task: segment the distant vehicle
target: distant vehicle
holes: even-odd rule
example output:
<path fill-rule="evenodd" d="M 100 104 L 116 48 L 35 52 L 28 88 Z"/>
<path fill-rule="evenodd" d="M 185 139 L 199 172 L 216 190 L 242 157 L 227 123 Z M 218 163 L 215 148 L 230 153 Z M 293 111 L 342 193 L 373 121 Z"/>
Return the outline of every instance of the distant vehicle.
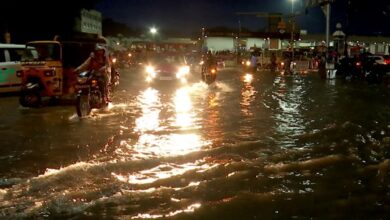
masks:
<path fill-rule="evenodd" d="M 7 92 L 16 92 L 20 91 L 21 85 L 21 79 L 17 77 L 16 73 L 21 70 L 21 64 L 20 62 L 25 49 L 25 45 L 13 44 L 0 44 L 0 93 Z"/>
<path fill-rule="evenodd" d="M 370 58 L 374 60 L 375 62 L 376 63 L 381 65 L 385 65 L 386 64 L 385 60 L 383 56 L 379 56 L 378 54 L 378 56 L 374 55 L 370 56 L 367 56 Z"/>
<path fill-rule="evenodd" d="M 158 81 L 177 81 L 184 84 L 187 83 L 188 77 L 190 72 L 190 68 L 188 65 L 184 56 L 179 54 L 161 53 L 163 54 L 153 54 L 147 58 L 147 65 L 145 66 L 146 78 L 146 82 L 152 83 Z"/>
<path fill-rule="evenodd" d="M 346 78 L 356 79 L 360 79 L 364 78 L 364 74 L 362 66 L 363 65 L 362 60 L 354 58 L 355 57 L 345 57 L 341 59 L 340 59 L 339 63 L 336 64 L 336 74 L 341 77 Z"/>
<path fill-rule="evenodd" d="M 390 64 L 390 55 L 385 55 L 383 56 L 385 64 Z"/>

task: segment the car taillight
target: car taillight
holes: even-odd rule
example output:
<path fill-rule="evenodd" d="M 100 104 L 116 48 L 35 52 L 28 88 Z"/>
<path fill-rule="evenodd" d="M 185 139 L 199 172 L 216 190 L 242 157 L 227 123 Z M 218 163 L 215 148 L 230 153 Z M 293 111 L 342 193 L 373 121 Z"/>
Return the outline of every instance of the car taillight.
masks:
<path fill-rule="evenodd" d="M 355 66 L 356 64 L 356 67 L 360 67 L 361 66 L 361 62 L 356 62 Z"/>
<path fill-rule="evenodd" d="M 23 72 L 24 71 L 20 70 L 16 72 L 16 76 L 19 77 L 23 77 Z"/>
<path fill-rule="evenodd" d="M 53 70 L 48 70 L 50 71 L 46 71 L 45 70 L 44 75 L 47 77 L 55 76 L 55 71 Z"/>

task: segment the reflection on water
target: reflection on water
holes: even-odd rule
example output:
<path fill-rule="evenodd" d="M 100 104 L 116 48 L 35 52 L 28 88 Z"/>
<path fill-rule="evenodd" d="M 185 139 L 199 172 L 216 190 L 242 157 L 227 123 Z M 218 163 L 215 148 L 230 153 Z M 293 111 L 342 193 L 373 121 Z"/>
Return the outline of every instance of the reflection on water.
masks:
<path fill-rule="evenodd" d="M 136 125 L 135 130 L 138 131 L 142 132 L 151 131 L 155 131 L 159 130 L 160 123 L 159 118 L 161 104 L 160 101 L 159 93 L 156 89 L 149 88 L 146 90 L 141 92 L 141 93 L 138 98 L 138 103 L 139 103 L 142 110 L 142 115 L 138 118 L 136 120 Z"/>
<path fill-rule="evenodd" d="M 195 114 L 193 111 L 193 107 L 190 96 L 189 91 L 189 90 L 186 86 L 185 88 L 181 88 L 176 91 L 173 102 L 176 111 L 175 124 L 174 122 L 173 126 L 181 127 L 179 128 L 184 129 L 192 128 L 195 126 L 194 121 Z"/>
<path fill-rule="evenodd" d="M 94 117 L 90 120 L 74 120 L 74 107 L 71 111 L 57 110 L 23 110 L 23 116 L 12 121 L 14 126 L 0 125 L 2 143 L 10 143 L 0 159 L 10 163 L 6 165 L 13 178 L 0 178 L 0 217 L 65 219 L 69 218 L 92 219 L 110 218 L 129 219 L 169 218 L 178 219 L 292 219 L 324 218 L 329 219 L 362 218 L 388 219 L 384 206 L 389 203 L 390 137 L 390 107 L 388 103 L 389 91 L 381 87 L 355 86 L 338 83 L 334 85 L 316 79 L 297 76 L 277 76 L 267 73 L 255 75 L 256 79 L 248 83 L 237 71 L 219 75 L 220 82 L 210 86 L 203 83 L 191 84 L 187 87 L 162 89 L 139 86 L 132 90 L 128 88 L 110 109 L 96 113 L 105 117 Z M 27 169 L 40 162 L 46 173 L 19 179 L 19 170 Z M 36 159 L 38 154 L 47 160 L 75 156 L 75 160 L 68 163 L 52 165 Z M 96 149 L 85 157 L 78 154 L 91 149 Z M 20 141 L 30 149 L 20 152 Z M 17 168 L 12 167 L 13 161 L 22 161 Z M 130 74 L 123 77 L 136 77 Z M 363 105 L 370 101 L 370 106 Z"/>
<path fill-rule="evenodd" d="M 138 141 L 133 145 L 126 145 L 132 150 L 131 158 L 136 159 L 141 159 L 167 157 L 183 155 L 200 150 L 203 146 L 207 145 L 207 141 L 203 140 L 199 133 L 195 124 L 195 114 L 190 95 L 189 87 L 178 88 L 172 95 L 173 97 L 171 100 L 172 105 L 162 105 L 159 91 L 154 89 L 150 88 L 140 93 L 138 100 L 139 105 L 142 110 L 141 115 L 136 120 L 136 126 L 134 131 L 139 133 Z M 162 130 L 162 127 L 178 128 L 167 135 Z M 171 125 L 165 123 L 173 121 Z M 173 117 L 175 120 L 168 120 Z M 165 114 L 161 115 L 163 111 Z M 184 133 L 181 131 L 187 131 Z"/>
<path fill-rule="evenodd" d="M 305 91 L 302 84 L 304 82 L 298 79 L 288 81 L 293 85 L 287 86 L 286 80 L 283 76 L 275 77 L 274 84 L 276 89 L 272 97 L 279 103 L 278 109 L 280 110 L 276 112 L 274 116 L 276 123 L 276 130 L 280 135 L 286 137 L 281 139 L 281 145 L 286 147 L 290 146 L 294 146 L 294 138 L 299 135 L 303 134 L 306 128 L 304 122 L 302 118 L 303 113 L 302 111 L 302 105 L 305 100 L 306 96 Z"/>
<path fill-rule="evenodd" d="M 252 102 L 255 100 L 256 96 L 255 97 L 256 93 L 255 88 L 251 85 L 246 85 L 242 90 L 241 92 L 242 98 L 240 105 L 241 105 L 241 112 L 246 116 L 253 116 L 253 111 L 250 110 L 252 109 L 251 106 Z"/>
<path fill-rule="evenodd" d="M 144 214 L 139 214 L 136 216 L 132 217 L 132 219 L 154 219 L 161 218 L 172 217 L 179 214 L 184 213 L 189 213 L 193 212 L 197 209 L 201 207 L 201 205 L 200 203 L 197 203 L 193 204 L 184 209 L 180 210 L 178 210 L 171 212 L 167 214 L 162 215 L 156 214 L 158 215 Z"/>

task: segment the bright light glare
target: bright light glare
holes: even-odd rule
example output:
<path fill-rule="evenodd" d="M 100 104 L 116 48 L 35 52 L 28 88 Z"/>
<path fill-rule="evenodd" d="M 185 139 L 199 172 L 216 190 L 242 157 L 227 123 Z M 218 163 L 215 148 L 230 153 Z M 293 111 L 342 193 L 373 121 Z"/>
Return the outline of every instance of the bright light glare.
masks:
<path fill-rule="evenodd" d="M 150 74 L 154 73 L 154 67 L 150 66 L 147 66 L 146 68 L 146 72 Z"/>
<path fill-rule="evenodd" d="M 179 72 L 183 74 L 187 74 L 191 71 L 190 70 L 189 66 L 182 66 L 184 67 L 180 67 Z"/>
<path fill-rule="evenodd" d="M 152 34 L 156 34 L 157 33 L 157 29 L 153 27 L 153 28 L 150 29 L 150 33 Z"/>
<path fill-rule="evenodd" d="M 184 77 L 189 74 L 190 68 L 187 66 L 182 66 L 184 67 L 180 67 L 178 72 L 176 73 L 176 77 L 182 81 L 182 83 L 186 83 L 187 81 Z"/>
<path fill-rule="evenodd" d="M 250 61 L 246 61 L 246 65 L 249 66 L 251 65 L 251 62 Z"/>
<path fill-rule="evenodd" d="M 244 78 L 244 82 L 248 83 L 252 82 L 253 78 L 253 75 L 248 73 L 246 74 L 245 74 Z"/>

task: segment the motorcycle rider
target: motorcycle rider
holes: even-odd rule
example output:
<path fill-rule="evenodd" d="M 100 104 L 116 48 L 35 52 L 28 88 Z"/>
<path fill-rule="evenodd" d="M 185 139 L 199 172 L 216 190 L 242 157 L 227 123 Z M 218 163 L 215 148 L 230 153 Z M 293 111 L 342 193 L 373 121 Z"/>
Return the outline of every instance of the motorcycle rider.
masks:
<path fill-rule="evenodd" d="M 252 73 L 255 73 L 257 70 L 257 58 L 255 52 L 252 52 L 250 60 L 251 60 L 251 65 L 250 65 Z"/>
<path fill-rule="evenodd" d="M 102 45 L 96 44 L 94 51 L 91 54 L 91 55 L 84 61 L 85 62 L 75 69 L 75 73 L 80 73 L 84 71 L 90 71 L 94 70 L 96 73 L 101 74 L 103 83 L 103 97 L 105 101 L 109 102 L 109 90 L 108 88 L 111 76 L 111 63 L 108 56 L 106 48 Z M 104 71 L 103 73 L 99 72 L 104 66 Z"/>
<path fill-rule="evenodd" d="M 276 60 L 277 60 L 276 56 L 274 52 L 272 52 L 270 60 L 271 64 L 271 72 L 274 72 L 277 66 L 277 64 Z"/>
<path fill-rule="evenodd" d="M 217 62 L 211 51 L 209 50 L 205 56 L 204 65 L 203 63 L 202 70 L 202 79 L 205 79 L 205 75 L 206 71 L 208 71 L 213 68 L 215 68 L 215 70 L 217 66 Z"/>

